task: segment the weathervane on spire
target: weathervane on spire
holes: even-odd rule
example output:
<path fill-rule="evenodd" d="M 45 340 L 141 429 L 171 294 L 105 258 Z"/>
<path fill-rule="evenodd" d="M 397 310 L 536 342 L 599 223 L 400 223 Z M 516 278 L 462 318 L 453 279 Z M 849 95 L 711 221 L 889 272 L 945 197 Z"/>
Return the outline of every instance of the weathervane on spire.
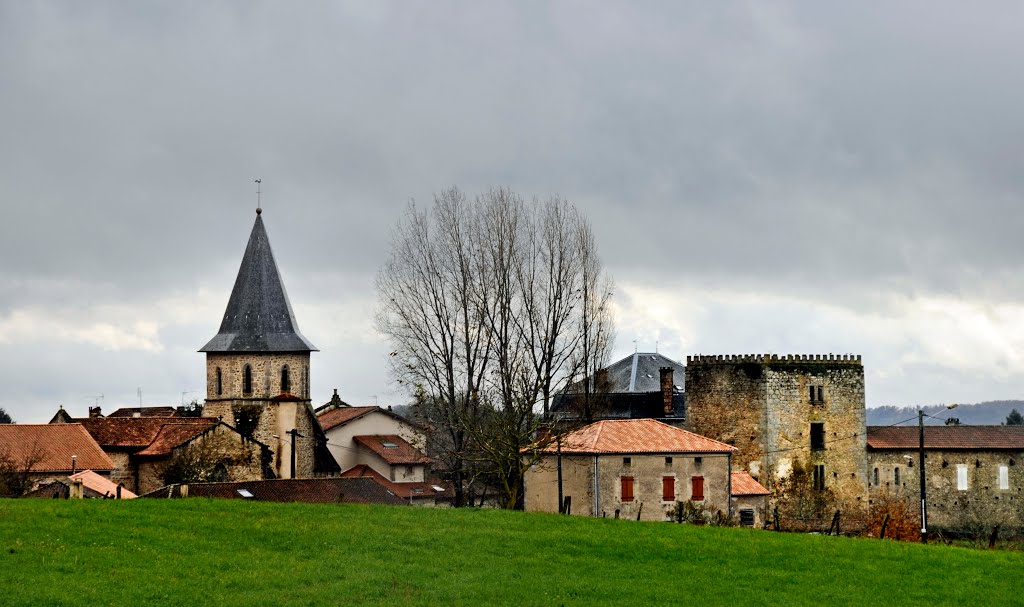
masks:
<path fill-rule="evenodd" d="M 257 208 L 256 210 L 258 216 L 262 213 L 261 204 L 261 179 L 256 179 L 255 182 L 257 185 Z"/>

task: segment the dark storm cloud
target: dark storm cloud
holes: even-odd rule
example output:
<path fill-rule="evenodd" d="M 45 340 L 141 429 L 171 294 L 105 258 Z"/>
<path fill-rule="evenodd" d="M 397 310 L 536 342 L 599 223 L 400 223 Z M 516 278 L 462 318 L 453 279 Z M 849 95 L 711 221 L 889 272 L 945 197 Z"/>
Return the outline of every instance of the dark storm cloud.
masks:
<path fill-rule="evenodd" d="M 902 317 L 885 295 L 1008 302 L 1020 297 L 1023 170 L 1024 88 L 1013 75 L 1024 54 L 1018 33 L 1020 6 L 909 5 L 872 7 L 807 3 L 704 3 L 446 5 L 437 3 L 305 4 L 239 2 L 209 5 L 64 3 L 0 5 L 0 110 L 6 128 L 0 147 L 0 276 L 9 287 L 0 297 L 0 358 L 10 360 L 27 343 L 104 349 L 114 360 L 153 340 L 172 363 L 163 371 L 135 371 L 172 395 L 201 359 L 179 349 L 198 347 L 215 331 L 251 224 L 255 178 L 263 177 L 267 227 L 302 327 L 322 349 L 324 374 L 368 395 L 385 390 L 384 365 L 364 362 L 387 351 L 370 329 L 373 275 L 386 254 L 390 229 L 410 197 L 425 205 L 433 192 L 454 183 L 471 192 L 503 183 L 526 195 L 560 192 L 589 213 L 607 264 L 622 285 L 708 293 L 789 294 L 810 306 L 840 302 L 857 314 Z M 747 345 L 724 330 L 690 327 L 678 343 Z M 43 374 L 25 372 L 24 399 L 53 402 Z M 32 335 L 17 318 L 49 319 L 66 329 L 61 335 Z M 749 321 L 749 312 L 709 315 L 709 322 L 726 326 Z M 76 386 L 105 371 L 89 364 Z M 111 334 L 122 318 L 140 325 Z M 653 327 L 632 327 L 636 334 L 655 335 Z"/>

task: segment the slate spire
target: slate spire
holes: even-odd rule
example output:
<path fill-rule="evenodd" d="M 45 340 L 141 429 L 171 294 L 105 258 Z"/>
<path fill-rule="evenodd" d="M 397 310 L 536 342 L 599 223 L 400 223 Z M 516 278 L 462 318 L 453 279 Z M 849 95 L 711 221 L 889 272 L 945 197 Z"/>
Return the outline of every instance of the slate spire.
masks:
<path fill-rule="evenodd" d="M 218 334 L 198 351 L 210 353 L 241 352 L 309 352 L 318 350 L 300 333 L 275 261 L 259 209 Z"/>

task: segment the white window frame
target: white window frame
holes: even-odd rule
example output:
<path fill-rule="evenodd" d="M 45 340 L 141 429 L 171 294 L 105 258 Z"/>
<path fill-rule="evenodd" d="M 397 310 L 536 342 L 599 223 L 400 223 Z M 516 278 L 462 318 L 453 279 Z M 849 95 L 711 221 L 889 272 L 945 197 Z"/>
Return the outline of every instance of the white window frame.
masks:
<path fill-rule="evenodd" d="M 1009 483 L 1008 466 L 1004 465 L 1000 465 L 998 471 L 999 490 L 1009 490 Z"/>
<path fill-rule="evenodd" d="M 957 464 L 957 491 L 967 491 L 969 488 L 968 473 L 967 464 Z"/>

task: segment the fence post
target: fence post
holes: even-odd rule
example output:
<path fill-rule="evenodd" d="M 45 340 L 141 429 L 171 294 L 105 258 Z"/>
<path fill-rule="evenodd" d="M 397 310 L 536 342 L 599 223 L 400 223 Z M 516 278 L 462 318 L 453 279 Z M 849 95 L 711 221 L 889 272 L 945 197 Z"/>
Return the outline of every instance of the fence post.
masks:
<path fill-rule="evenodd" d="M 639 521 L 641 520 L 641 516 L 643 507 L 643 503 L 641 502 L 639 507 L 638 510 L 636 520 Z"/>
<path fill-rule="evenodd" d="M 887 511 L 883 520 L 879 536 L 879 539 L 884 539 L 886 531 L 890 519 L 890 515 Z"/>
<path fill-rule="evenodd" d="M 995 543 L 998 537 L 998 533 L 1001 525 L 996 525 L 993 529 L 989 539 L 989 547 L 990 549 L 995 547 Z"/>
<path fill-rule="evenodd" d="M 774 510 L 774 523 L 776 531 L 782 531 L 780 524 L 779 512 L 778 505 L 775 505 Z"/>
<path fill-rule="evenodd" d="M 840 510 L 836 510 L 829 529 L 828 535 L 833 535 L 833 530 L 835 535 L 839 535 L 840 531 L 839 527 L 840 517 Z"/>
<path fill-rule="evenodd" d="M 571 515 L 571 496 L 564 496 L 564 507 L 562 508 L 562 512 L 567 515 Z"/>

